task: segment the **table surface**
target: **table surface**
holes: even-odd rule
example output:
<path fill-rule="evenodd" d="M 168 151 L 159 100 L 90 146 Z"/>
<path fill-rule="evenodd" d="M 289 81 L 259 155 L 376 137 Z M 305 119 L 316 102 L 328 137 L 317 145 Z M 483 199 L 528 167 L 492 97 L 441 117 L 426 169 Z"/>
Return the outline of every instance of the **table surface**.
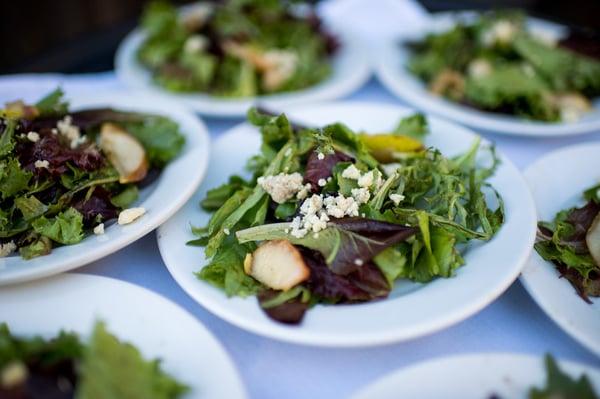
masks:
<path fill-rule="evenodd" d="M 137 284 L 168 298 L 188 311 L 208 328 L 223 344 L 235 362 L 251 398 L 345 398 L 380 377 L 398 368 L 416 364 L 427 359 L 457 354 L 488 352 L 517 352 L 541 356 L 548 351 L 560 358 L 581 362 L 600 367 L 600 359 L 573 340 L 548 318 L 517 281 L 499 298 L 476 315 L 441 332 L 402 343 L 367 349 L 328 349 L 294 345 L 263 338 L 235 327 L 213 315 L 190 298 L 171 277 L 160 256 L 156 241 L 156 234 L 152 232 L 136 242 L 110 256 L 78 269 L 77 272 L 107 276 Z M 0 102 L 19 97 L 33 99 L 60 83 L 67 92 L 88 91 L 93 87 L 100 89 L 117 89 L 121 87 L 112 73 L 82 76 L 44 75 L 40 76 L 22 75 L 0 77 Z M 520 138 L 489 134 L 482 134 L 492 140 L 522 170 L 545 153 L 567 145 L 600 140 L 599 133 L 567 138 Z M 364 87 L 345 99 L 406 105 L 389 93 L 373 78 Z M 216 139 L 230 128 L 241 122 L 241 119 L 223 119 L 203 118 L 209 128 L 212 138 Z"/>

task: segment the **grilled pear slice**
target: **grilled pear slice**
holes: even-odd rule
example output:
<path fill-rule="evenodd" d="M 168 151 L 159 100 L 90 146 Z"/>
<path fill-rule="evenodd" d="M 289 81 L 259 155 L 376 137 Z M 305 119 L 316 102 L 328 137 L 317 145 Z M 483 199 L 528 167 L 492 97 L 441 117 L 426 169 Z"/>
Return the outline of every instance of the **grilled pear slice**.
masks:
<path fill-rule="evenodd" d="M 138 140 L 120 126 L 113 123 L 102 123 L 100 134 L 99 145 L 111 163 L 119 173 L 119 180 L 121 184 L 139 182 L 147 175 L 149 165 L 146 152 L 144 148 Z"/>
<path fill-rule="evenodd" d="M 273 240 L 262 243 L 252 254 L 247 255 L 244 261 L 244 271 L 258 281 L 272 289 L 286 291 L 306 280 L 310 274 L 310 270 L 296 247 L 286 240 Z"/>

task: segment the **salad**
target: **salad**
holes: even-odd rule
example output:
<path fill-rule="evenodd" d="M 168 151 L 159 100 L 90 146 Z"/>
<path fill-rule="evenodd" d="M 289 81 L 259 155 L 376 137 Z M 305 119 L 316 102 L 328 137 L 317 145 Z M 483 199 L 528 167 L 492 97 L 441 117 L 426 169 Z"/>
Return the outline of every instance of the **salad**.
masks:
<path fill-rule="evenodd" d="M 146 360 L 132 344 L 121 341 L 107 330 L 103 322 L 97 322 L 89 339 L 85 344 L 75 333 L 61 331 L 57 336 L 51 339 L 45 339 L 41 337 L 14 337 L 5 323 L 0 324 L 0 397 L 7 399 L 69 398 L 86 399 L 111 398 L 116 399 L 173 399 L 181 397 L 190 389 L 162 370 L 159 360 Z"/>
<path fill-rule="evenodd" d="M 120 224 L 131 223 L 144 214 L 146 209 L 139 207 L 129 207 L 138 199 L 138 190 L 153 182 L 167 163 L 177 156 L 184 144 L 184 137 L 180 134 L 178 125 L 169 119 L 161 116 L 120 111 L 107 108 L 82 110 L 70 112 L 61 90 L 57 89 L 32 106 L 19 101 L 9 103 L 0 113 L 0 256 L 5 257 L 17 251 L 25 260 L 49 254 L 54 246 L 77 244 L 88 234 L 103 234 L 105 225 L 116 220 Z"/>
<path fill-rule="evenodd" d="M 519 12 L 499 11 L 490 13 L 479 14 L 472 20 L 459 22 L 451 29 L 441 33 L 430 33 L 421 40 L 405 43 L 412 55 L 407 68 L 426 84 L 431 92 L 456 102 L 482 110 L 513 115 L 533 120 L 552 122 L 577 120 L 592 109 L 591 99 L 600 95 L 600 49 L 597 38 L 588 38 L 579 34 L 571 34 L 558 42 L 542 32 L 538 33 L 526 29 L 526 17 Z"/>
<path fill-rule="evenodd" d="M 470 240 L 490 240 L 504 222 L 502 200 L 487 180 L 494 172 L 499 162 L 493 147 L 484 147 L 477 138 L 468 151 L 458 157 L 447 158 L 438 149 L 425 147 L 422 140 L 428 132 L 427 119 L 419 114 L 402 119 L 392 132 L 374 135 L 354 132 L 339 122 L 320 128 L 310 128 L 290 123 L 284 114 L 274 116 L 252 108 L 248 114 L 250 122 L 259 127 L 262 135 L 261 151 L 247 162 L 253 177 L 247 180 L 239 176 L 231 176 L 228 182 L 209 191 L 200 206 L 213 213 L 207 226 L 192 228 L 198 238 L 188 244 L 204 246 L 209 263 L 197 273 L 198 277 L 221 289 L 229 296 L 257 295 L 261 308 L 274 320 L 286 323 L 300 323 L 307 309 L 316 304 L 346 304 L 386 298 L 399 278 L 424 283 L 440 277 L 449 279 L 464 262 L 461 254 Z M 489 165 L 482 166 L 478 155 L 487 156 Z"/>
<path fill-rule="evenodd" d="M 141 24 L 146 34 L 145 40 L 139 48 L 137 55 L 140 62 L 150 70 L 156 83 L 171 91 L 182 92 L 199 92 L 228 97 L 247 97 L 302 89 L 316 84 L 327 78 L 331 72 L 331 58 L 338 46 L 336 40 L 323 30 L 321 22 L 309 5 L 296 1 L 260 0 L 227 0 L 218 2 L 201 1 L 180 14 L 174 6 L 162 1 L 150 3 L 144 12 Z"/>
<path fill-rule="evenodd" d="M 552 222 L 539 222 L 535 249 L 542 258 L 553 263 L 562 277 L 566 278 L 585 301 L 591 303 L 590 297 L 600 297 L 600 184 L 586 190 L 583 194 L 586 204 L 582 207 L 575 207 L 561 211 L 557 214 Z"/>

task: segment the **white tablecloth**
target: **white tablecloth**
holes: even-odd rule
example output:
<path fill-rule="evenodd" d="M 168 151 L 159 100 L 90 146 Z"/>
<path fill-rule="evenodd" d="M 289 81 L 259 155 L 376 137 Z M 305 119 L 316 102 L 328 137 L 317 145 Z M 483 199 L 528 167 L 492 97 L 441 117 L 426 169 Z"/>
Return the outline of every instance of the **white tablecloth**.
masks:
<path fill-rule="evenodd" d="M 577 361 L 600 367 L 600 360 L 559 329 L 532 300 L 519 282 L 515 282 L 500 298 L 478 314 L 465 321 L 436 334 L 403 343 L 370 349 L 321 349 L 287 344 L 263 338 L 239 329 L 210 314 L 182 291 L 170 275 L 162 261 L 157 247 L 155 233 L 153 232 L 131 245 L 112 255 L 77 270 L 79 272 L 113 277 L 145 287 L 170 299 L 186 309 L 209 328 L 228 350 L 239 370 L 251 398 L 295 399 L 306 398 L 344 398 L 381 376 L 393 370 L 431 358 L 463 353 L 486 352 L 519 352 L 541 356 L 548 351 L 561 358 Z M 0 77 L 0 102 L 20 98 L 34 100 L 60 83 L 68 93 L 122 88 L 112 73 L 64 77 L 60 75 L 20 75 Z M 500 150 L 506 153 L 518 167 L 523 168 L 545 153 L 567 145 L 600 139 L 598 134 L 570 138 L 536 139 L 510 137 L 487 134 L 488 138 L 496 142 Z M 377 81 L 373 80 L 346 99 L 397 104 L 403 103 L 391 95 Z M 242 120 L 230 120 L 204 118 L 214 139 Z"/>

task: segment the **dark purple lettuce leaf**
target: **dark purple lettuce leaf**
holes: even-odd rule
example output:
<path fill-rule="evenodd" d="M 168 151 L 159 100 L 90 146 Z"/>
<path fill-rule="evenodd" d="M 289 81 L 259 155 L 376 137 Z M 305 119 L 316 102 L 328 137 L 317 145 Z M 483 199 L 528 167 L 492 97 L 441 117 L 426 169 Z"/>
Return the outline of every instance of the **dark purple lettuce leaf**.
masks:
<path fill-rule="evenodd" d="M 302 320 L 310 304 L 301 302 L 299 299 L 292 299 L 280 305 L 268 308 L 261 308 L 270 318 L 282 323 L 289 324 L 299 324 Z M 276 297 L 279 293 L 278 291 L 270 290 L 266 290 L 259 293 L 257 296 L 259 303 L 261 304 Z"/>
<path fill-rule="evenodd" d="M 318 252 L 304 248 L 300 248 L 304 260 L 311 271 L 310 276 L 306 285 L 313 294 L 322 299 L 338 302 L 363 302 L 386 297 L 391 289 L 381 271 L 374 264 L 370 262 L 363 265 L 356 271 L 346 276 L 339 275 L 332 272 L 325 262 L 323 256 Z"/>
<path fill-rule="evenodd" d="M 142 115 L 126 112 L 122 112 L 109 108 L 98 108 L 94 109 L 90 109 L 69 113 L 72 119 L 72 124 L 79 127 L 84 130 L 97 126 L 104 122 L 109 121 L 115 122 L 124 121 L 135 121 L 140 119 Z M 22 131 L 37 131 L 56 128 L 57 122 L 63 118 L 62 115 L 43 118 L 39 118 L 32 120 L 21 120 Z"/>
<path fill-rule="evenodd" d="M 100 187 L 96 187 L 90 198 L 86 199 L 84 197 L 75 201 L 72 206 L 83 215 L 84 224 L 89 227 L 97 223 L 96 222 L 99 215 L 104 221 L 116 218 L 120 210 L 112 204 L 110 200 L 110 192 Z"/>
<path fill-rule="evenodd" d="M 563 264 L 557 261 L 553 262 L 556 266 L 561 278 L 566 278 L 575 289 L 578 295 L 587 303 L 592 304 L 592 302 L 589 298 L 589 296 L 596 297 L 600 297 L 600 274 L 593 272 L 589 274 L 587 281 L 582 276 L 576 269 L 570 268 Z"/>
<path fill-rule="evenodd" d="M 72 150 L 67 143 L 62 141 L 60 135 L 52 134 L 49 129 L 39 131 L 40 137 L 39 141 L 35 142 L 26 141 L 18 143 L 16 150 L 20 162 L 23 168 L 36 174 L 47 173 L 54 176 L 59 176 L 65 173 L 69 170 L 67 162 L 86 171 L 93 171 L 102 168 L 105 164 L 105 160 L 103 156 L 96 146 L 90 143 L 85 143 Z M 49 164 L 49 168 L 35 168 L 35 162 L 39 160 L 46 160 Z"/>
<path fill-rule="evenodd" d="M 566 218 L 566 221 L 574 227 L 574 233 L 565 239 L 569 242 L 584 241 L 587 233 L 587 232 L 591 226 L 594 219 L 600 211 L 600 205 L 593 201 L 589 201 L 584 207 L 573 209 Z"/>
<path fill-rule="evenodd" d="M 339 274 L 346 275 L 356 271 L 362 266 L 370 262 L 378 254 L 387 248 L 393 245 L 403 241 L 415 234 L 419 230 L 416 228 L 376 220 L 361 218 L 344 218 L 342 219 L 333 219 L 330 223 L 334 226 L 342 230 L 347 233 L 342 234 L 341 245 L 333 261 L 329 266 L 332 272 Z"/>
<path fill-rule="evenodd" d="M 317 182 L 321 179 L 326 179 L 332 175 L 332 171 L 335 165 L 339 162 L 348 162 L 353 160 L 353 158 L 341 152 L 336 151 L 332 154 L 326 154 L 323 159 L 319 160 L 318 155 L 316 151 L 311 151 L 309 156 L 307 162 L 304 178 L 305 183 L 310 183 L 313 192 L 318 192 L 320 188 Z"/>

